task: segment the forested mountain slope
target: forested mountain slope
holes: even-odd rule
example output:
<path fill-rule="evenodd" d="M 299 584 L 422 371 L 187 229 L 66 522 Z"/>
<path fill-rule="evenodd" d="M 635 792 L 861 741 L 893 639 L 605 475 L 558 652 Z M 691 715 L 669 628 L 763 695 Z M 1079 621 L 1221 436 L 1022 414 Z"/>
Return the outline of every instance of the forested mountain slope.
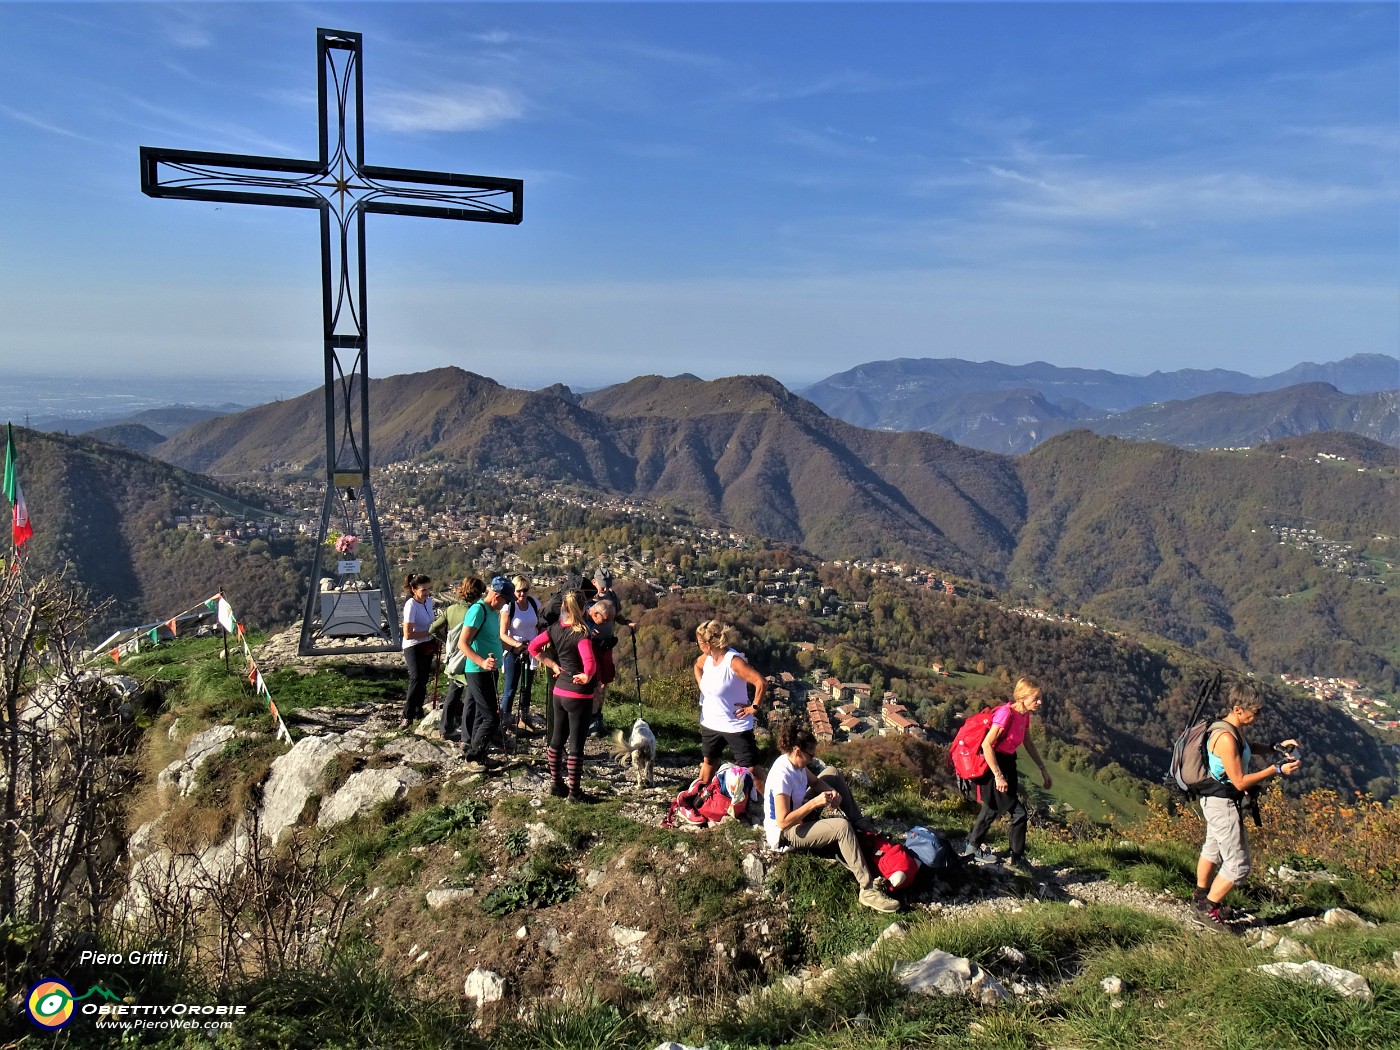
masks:
<path fill-rule="evenodd" d="M 565 389 L 527 394 L 453 368 L 372 382 L 374 463 L 439 459 L 473 467 L 496 466 L 688 508 L 746 532 L 800 545 L 826 557 L 887 557 L 917 560 L 1032 600 L 1058 602 L 1264 669 L 1361 676 L 1374 684 L 1394 686 L 1400 643 L 1395 594 L 1400 486 L 1383 445 L 1324 434 L 1300 439 L 1285 452 L 1206 453 L 1071 432 L 1018 459 L 963 448 L 935 435 L 862 430 L 833 419 L 767 377 L 644 377 L 576 399 Z M 318 462 L 323 442 L 319 393 L 193 427 L 161 447 L 161 455 L 195 469 L 244 472 Z M 1318 458 L 1332 447 L 1352 450 L 1348 460 Z"/>
<path fill-rule="evenodd" d="M 249 504 L 228 487 L 146 456 L 87 438 L 16 429 L 20 476 L 35 532 L 22 551 L 27 564 L 36 572 L 63 571 L 97 600 L 112 599 L 116 604 L 108 623 L 137 622 L 171 616 L 227 586 L 236 585 L 246 609 L 263 610 L 254 621 L 288 622 L 299 613 L 305 567 L 293 555 L 290 541 L 279 548 L 262 541 L 239 548 L 201 539 L 197 531 L 175 529 L 175 518 L 247 520 L 266 516 L 264 507 Z"/>

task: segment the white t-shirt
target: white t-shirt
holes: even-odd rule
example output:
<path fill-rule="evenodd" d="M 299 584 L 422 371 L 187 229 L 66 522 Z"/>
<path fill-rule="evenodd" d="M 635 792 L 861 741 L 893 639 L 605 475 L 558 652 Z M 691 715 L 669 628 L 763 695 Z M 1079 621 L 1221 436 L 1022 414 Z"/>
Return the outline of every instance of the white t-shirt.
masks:
<path fill-rule="evenodd" d="M 433 639 L 426 632 L 430 630 L 434 616 L 433 609 L 433 600 L 429 596 L 423 603 L 411 597 L 405 603 L 402 620 L 404 627 L 402 647 L 405 651 L 413 646 L 425 644 Z M 422 636 L 412 639 L 408 637 L 408 627 L 411 623 L 417 630 L 425 632 Z"/>
<path fill-rule="evenodd" d="M 736 709 L 750 705 L 748 685 L 732 668 L 732 660 L 743 655 L 732 649 L 727 651 L 718 663 L 713 663 L 708 656 L 703 658 L 700 686 L 701 692 L 701 726 L 710 730 L 725 733 L 740 733 L 754 728 L 753 715 L 741 718 L 735 715 Z"/>
<path fill-rule="evenodd" d="M 533 604 L 528 601 L 523 609 L 515 602 L 510 603 L 506 633 L 511 639 L 529 644 L 540 632 L 539 627 L 539 616 Z"/>
<path fill-rule="evenodd" d="M 528 600 L 523 610 L 514 600 L 509 604 L 505 634 L 516 641 L 528 644 L 540 633 L 539 616 L 533 601 Z M 530 665 L 532 670 L 538 666 L 538 662 L 531 658 Z"/>
<path fill-rule="evenodd" d="M 789 812 L 798 808 L 806 802 L 809 782 L 806 770 L 795 768 L 787 755 L 781 755 L 770 768 L 765 788 L 764 807 L 764 825 L 768 846 L 773 849 L 781 847 L 782 831 L 779 826 L 776 799 L 778 793 L 787 794 L 790 801 Z"/>

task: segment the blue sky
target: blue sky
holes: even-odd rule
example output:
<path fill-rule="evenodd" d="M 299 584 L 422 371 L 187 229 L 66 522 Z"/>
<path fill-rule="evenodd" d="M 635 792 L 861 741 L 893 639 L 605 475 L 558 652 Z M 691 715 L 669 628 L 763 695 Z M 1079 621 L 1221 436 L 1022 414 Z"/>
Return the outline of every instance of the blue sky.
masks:
<path fill-rule="evenodd" d="M 1109 368 L 1122 373 L 1218 366 L 1259 374 L 1362 352 L 1396 353 L 1400 343 L 1400 12 L 1395 4 L 788 3 L 758 4 L 0 3 L 0 362 L 6 370 L 118 375 L 240 375 L 320 381 L 319 253 L 314 212 L 145 198 L 138 190 L 140 145 L 310 158 L 316 151 L 315 28 L 363 32 L 367 162 L 525 179 L 525 223 L 517 227 L 377 215 L 368 219 L 370 374 L 383 375 L 456 364 L 514 386 L 597 386 L 645 373 L 770 374 L 796 387 L 871 359 L 930 356 Z"/>

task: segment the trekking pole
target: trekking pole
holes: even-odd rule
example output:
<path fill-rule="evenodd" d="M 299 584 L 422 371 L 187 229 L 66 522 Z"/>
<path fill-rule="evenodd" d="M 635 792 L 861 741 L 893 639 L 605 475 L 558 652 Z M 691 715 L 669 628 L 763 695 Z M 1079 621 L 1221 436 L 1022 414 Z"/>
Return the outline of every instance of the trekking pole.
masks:
<path fill-rule="evenodd" d="M 1188 727 L 1195 724 L 1201 717 L 1207 705 L 1218 697 L 1222 680 L 1222 672 L 1216 670 L 1203 679 L 1199 689 L 1197 700 L 1191 716 L 1187 723 Z"/>
<path fill-rule="evenodd" d="M 638 710 L 637 717 L 643 718 L 643 708 L 639 665 L 637 652 L 636 633 L 636 629 L 633 625 L 630 630 L 633 651 L 634 675 L 636 690 Z"/>

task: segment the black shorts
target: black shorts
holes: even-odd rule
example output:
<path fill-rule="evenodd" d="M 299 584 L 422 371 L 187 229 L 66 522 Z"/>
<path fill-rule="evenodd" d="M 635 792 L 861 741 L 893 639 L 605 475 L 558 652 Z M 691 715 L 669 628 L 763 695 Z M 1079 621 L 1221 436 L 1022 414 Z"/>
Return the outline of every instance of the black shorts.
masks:
<path fill-rule="evenodd" d="M 735 733 L 720 732 L 701 726 L 702 759 L 716 765 L 726 746 L 728 746 L 734 758 L 735 764 L 751 768 L 759 763 L 759 754 L 753 729 Z"/>

